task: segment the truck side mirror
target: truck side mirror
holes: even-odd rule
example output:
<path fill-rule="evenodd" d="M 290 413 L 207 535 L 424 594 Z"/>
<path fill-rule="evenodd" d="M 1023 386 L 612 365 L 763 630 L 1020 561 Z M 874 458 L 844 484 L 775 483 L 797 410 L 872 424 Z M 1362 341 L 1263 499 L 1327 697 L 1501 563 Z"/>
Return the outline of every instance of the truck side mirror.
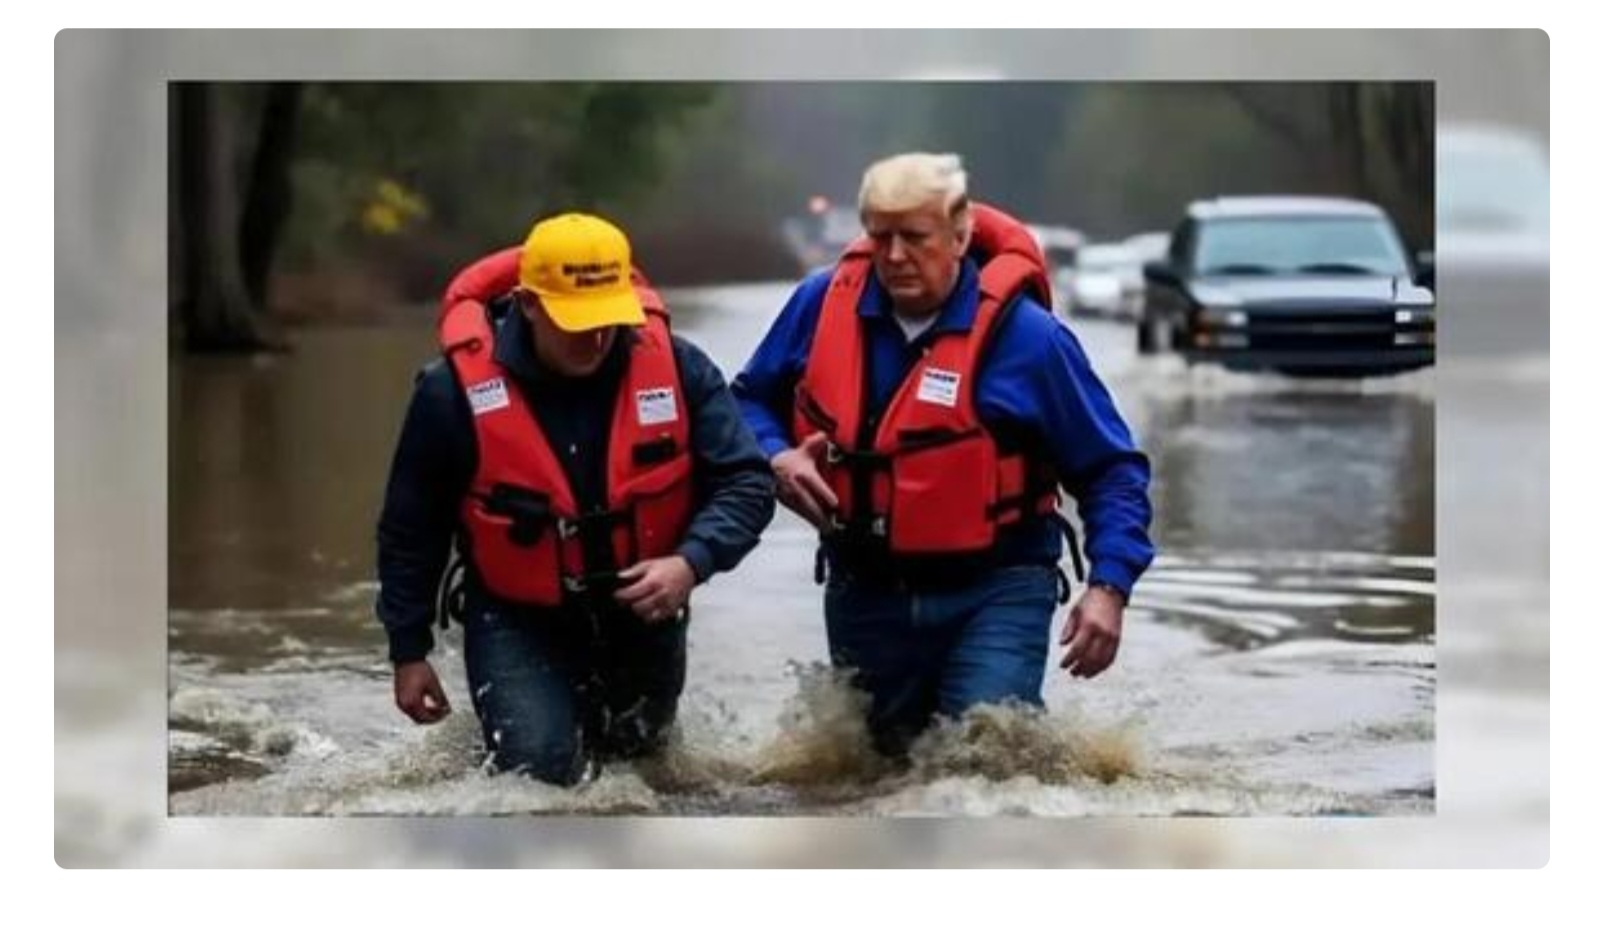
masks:
<path fill-rule="evenodd" d="M 1415 262 L 1415 279 L 1417 284 L 1431 290 L 1435 289 L 1436 274 L 1434 253 L 1430 251 L 1422 251 L 1417 254 Z"/>
<path fill-rule="evenodd" d="M 1171 286 L 1176 286 L 1179 281 L 1177 273 L 1170 263 L 1164 260 L 1155 260 L 1144 263 L 1143 274 L 1147 283 Z"/>

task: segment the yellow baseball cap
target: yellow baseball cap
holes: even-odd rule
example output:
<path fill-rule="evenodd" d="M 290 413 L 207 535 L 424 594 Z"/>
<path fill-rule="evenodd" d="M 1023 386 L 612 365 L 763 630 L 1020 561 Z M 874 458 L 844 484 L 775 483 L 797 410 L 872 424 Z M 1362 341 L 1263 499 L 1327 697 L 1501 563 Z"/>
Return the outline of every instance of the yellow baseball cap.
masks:
<path fill-rule="evenodd" d="M 630 243 L 624 233 L 612 223 L 595 216 L 577 213 L 567 213 L 539 221 L 530 232 L 524 244 L 519 265 L 519 284 L 535 293 L 555 324 L 566 332 L 580 332 L 613 325 L 637 325 L 645 323 L 644 311 L 633 289 Z"/>

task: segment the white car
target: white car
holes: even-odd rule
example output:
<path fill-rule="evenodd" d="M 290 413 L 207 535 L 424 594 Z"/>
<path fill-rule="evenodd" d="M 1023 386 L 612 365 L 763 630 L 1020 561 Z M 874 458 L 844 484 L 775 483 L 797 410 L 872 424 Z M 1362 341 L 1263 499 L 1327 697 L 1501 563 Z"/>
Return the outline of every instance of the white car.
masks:
<path fill-rule="evenodd" d="M 1135 315 L 1136 299 L 1143 293 L 1142 261 L 1133 250 L 1121 243 L 1102 243 L 1085 246 L 1077 255 L 1076 265 L 1058 273 L 1070 314 L 1091 317 L 1131 318 Z"/>
<path fill-rule="evenodd" d="M 1163 231 L 1137 234 L 1126 239 L 1122 243 L 1143 263 L 1167 257 L 1170 244 L 1170 233 Z"/>
<path fill-rule="evenodd" d="M 1125 286 L 1124 293 L 1130 293 L 1126 303 L 1131 318 L 1136 322 L 1142 319 L 1146 296 L 1146 289 L 1143 272 L 1143 264 L 1167 259 L 1171 240 L 1171 233 L 1163 231 L 1137 234 L 1123 241 L 1123 245 L 1129 249 L 1138 261 L 1138 269 L 1131 291 Z"/>

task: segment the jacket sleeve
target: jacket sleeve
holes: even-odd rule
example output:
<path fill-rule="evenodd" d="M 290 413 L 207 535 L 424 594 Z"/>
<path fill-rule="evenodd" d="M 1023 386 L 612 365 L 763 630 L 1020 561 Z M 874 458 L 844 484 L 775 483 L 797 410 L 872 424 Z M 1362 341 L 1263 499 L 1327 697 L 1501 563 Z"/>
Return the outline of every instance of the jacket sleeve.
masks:
<path fill-rule="evenodd" d="M 1089 581 L 1104 581 L 1130 596 L 1134 585 L 1153 559 L 1155 550 L 1149 531 L 1153 511 L 1149 499 L 1150 465 L 1078 340 L 1066 325 L 1036 306 L 1021 304 L 1012 314 L 985 370 L 989 390 L 1003 412 L 1021 421 L 1054 464 L 1067 491 L 1075 498 L 1085 530 L 1084 548 L 1090 563 Z"/>
<path fill-rule="evenodd" d="M 812 340 L 820 316 L 822 301 L 832 274 L 831 268 L 810 275 L 793 293 L 744 367 L 735 377 L 731 389 L 741 412 L 763 454 L 769 459 L 793 445 L 790 421 L 794 388 L 804 372 Z"/>
<path fill-rule="evenodd" d="M 458 519 L 459 503 L 469 484 L 475 457 L 468 408 L 448 365 L 436 360 L 419 374 L 394 453 L 377 531 L 379 582 L 376 613 L 388 636 L 390 660 L 397 663 L 423 658 L 433 647 L 432 629 L 439 583 L 447 564 Z"/>
<path fill-rule="evenodd" d="M 696 345 L 674 336 L 673 344 L 691 413 L 691 434 L 695 463 L 695 511 L 679 551 L 689 562 L 700 584 L 716 573 L 731 570 L 755 547 L 775 512 L 775 481 L 769 463 L 741 415 L 739 407 L 715 364 Z"/>

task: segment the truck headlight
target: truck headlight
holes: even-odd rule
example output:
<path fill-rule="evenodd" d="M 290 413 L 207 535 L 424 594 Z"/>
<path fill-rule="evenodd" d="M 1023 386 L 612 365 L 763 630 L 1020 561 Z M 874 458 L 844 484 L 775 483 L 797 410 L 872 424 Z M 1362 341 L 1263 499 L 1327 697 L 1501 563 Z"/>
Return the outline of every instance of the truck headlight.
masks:
<path fill-rule="evenodd" d="M 1209 326 L 1243 327 L 1247 325 L 1249 320 L 1246 312 L 1235 309 L 1209 308 L 1199 309 L 1196 317 L 1199 324 Z"/>

